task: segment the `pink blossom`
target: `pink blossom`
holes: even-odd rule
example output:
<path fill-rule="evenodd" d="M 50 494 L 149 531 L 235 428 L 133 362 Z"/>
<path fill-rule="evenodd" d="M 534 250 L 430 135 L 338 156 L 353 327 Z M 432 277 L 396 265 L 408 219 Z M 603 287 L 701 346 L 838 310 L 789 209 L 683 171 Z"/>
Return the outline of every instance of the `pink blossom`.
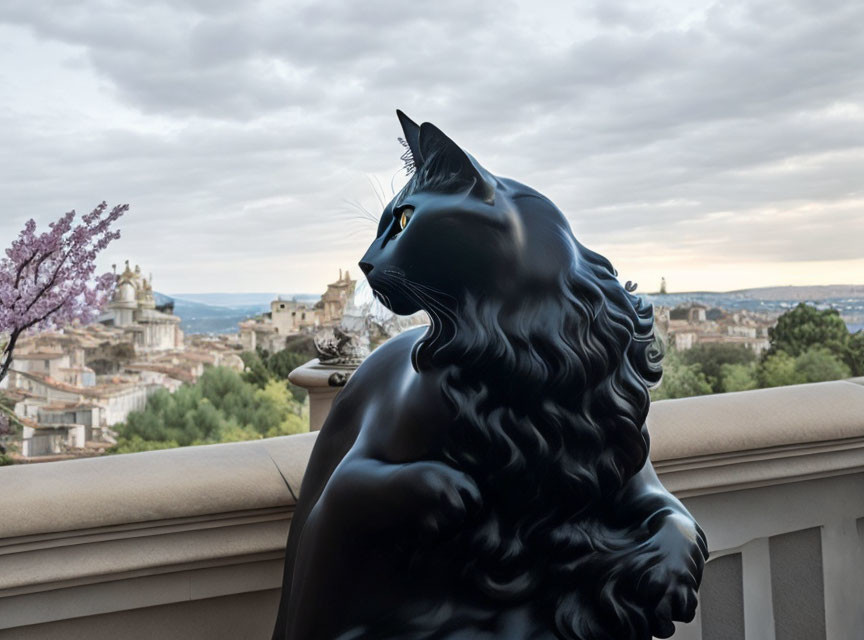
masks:
<path fill-rule="evenodd" d="M 128 209 L 128 205 L 117 205 L 109 212 L 104 201 L 90 213 L 82 216 L 80 224 L 73 226 L 75 211 L 70 211 L 49 225 L 49 231 L 37 234 L 35 222 L 31 219 L 26 223 L 24 228 L 0 261 L 0 332 L 8 335 L 0 368 L 0 381 L 5 376 L 12 361 L 12 355 L 17 338 L 25 331 L 60 327 L 75 321 L 86 323 L 92 321 L 113 292 L 114 278 L 110 273 L 95 275 L 95 258 L 107 245 L 120 236 L 120 232 L 110 228 Z"/>

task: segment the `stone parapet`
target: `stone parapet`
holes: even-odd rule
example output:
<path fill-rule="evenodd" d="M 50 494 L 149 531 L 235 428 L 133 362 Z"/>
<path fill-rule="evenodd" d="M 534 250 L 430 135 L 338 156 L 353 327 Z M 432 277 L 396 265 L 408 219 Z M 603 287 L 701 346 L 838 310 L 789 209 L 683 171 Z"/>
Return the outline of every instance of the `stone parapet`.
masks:
<path fill-rule="evenodd" d="M 266 440 L 0 468 L 0 640 L 52 638 L 124 639 L 269 638 L 278 598 L 285 541 L 302 476 L 317 433 Z M 682 626 L 675 638 L 786 638 L 788 610 L 806 616 L 807 638 L 844 638 L 864 625 L 864 610 L 848 599 L 864 592 L 864 558 L 859 530 L 864 524 L 864 385 L 853 380 L 657 402 L 649 416 L 653 459 L 662 481 L 682 499 L 706 530 L 712 551 L 698 621 Z M 307 375 L 332 390 L 327 370 L 309 367 Z"/>

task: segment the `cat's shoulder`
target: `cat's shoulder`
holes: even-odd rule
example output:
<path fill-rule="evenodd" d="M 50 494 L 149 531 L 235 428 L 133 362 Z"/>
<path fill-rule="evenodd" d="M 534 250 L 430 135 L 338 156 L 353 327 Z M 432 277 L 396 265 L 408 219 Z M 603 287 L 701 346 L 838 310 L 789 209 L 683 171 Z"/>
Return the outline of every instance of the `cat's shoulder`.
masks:
<path fill-rule="evenodd" d="M 413 370 L 411 363 L 411 353 L 416 343 L 423 336 L 427 329 L 425 325 L 409 329 L 391 338 L 373 351 L 362 363 L 350 378 L 349 383 L 352 387 L 365 383 L 373 384 L 373 388 L 379 387 L 383 380 L 388 380 L 398 376 L 402 376 Z"/>

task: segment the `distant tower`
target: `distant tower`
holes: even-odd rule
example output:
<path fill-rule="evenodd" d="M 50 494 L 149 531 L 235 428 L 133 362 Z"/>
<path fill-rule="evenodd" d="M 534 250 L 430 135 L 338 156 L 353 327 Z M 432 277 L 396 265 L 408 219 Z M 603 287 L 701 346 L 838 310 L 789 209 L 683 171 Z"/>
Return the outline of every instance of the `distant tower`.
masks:
<path fill-rule="evenodd" d="M 667 294 L 667 289 L 665 277 L 661 277 L 661 282 L 659 294 L 663 295 Z"/>

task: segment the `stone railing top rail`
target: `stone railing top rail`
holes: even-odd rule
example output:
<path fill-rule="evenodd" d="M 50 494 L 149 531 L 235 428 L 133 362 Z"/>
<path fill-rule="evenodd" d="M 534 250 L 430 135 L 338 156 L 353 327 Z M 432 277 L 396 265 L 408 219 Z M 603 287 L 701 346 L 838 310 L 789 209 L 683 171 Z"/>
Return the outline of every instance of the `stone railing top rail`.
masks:
<path fill-rule="evenodd" d="M 201 446 L 38 464 L 0 467 L 0 547 L 4 539 L 133 523 L 291 506 L 295 503 L 303 473 L 317 434 L 313 433 L 255 441 Z"/>
<path fill-rule="evenodd" d="M 19 543 L 21 538 L 147 522 L 293 506 L 316 433 L 257 441 L 194 447 L 87 459 L 0 468 L 0 546 Z M 648 424 L 652 435 L 652 457 L 664 482 L 681 496 L 791 481 L 798 478 L 847 473 L 864 468 L 864 387 L 859 379 L 657 402 L 653 404 Z"/>
<path fill-rule="evenodd" d="M 652 437 L 652 458 L 657 461 L 724 454 L 762 449 L 864 437 L 864 387 L 858 379 L 781 387 L 742 392 L 701 396 L 653 403 L 647 423 Z"/>

